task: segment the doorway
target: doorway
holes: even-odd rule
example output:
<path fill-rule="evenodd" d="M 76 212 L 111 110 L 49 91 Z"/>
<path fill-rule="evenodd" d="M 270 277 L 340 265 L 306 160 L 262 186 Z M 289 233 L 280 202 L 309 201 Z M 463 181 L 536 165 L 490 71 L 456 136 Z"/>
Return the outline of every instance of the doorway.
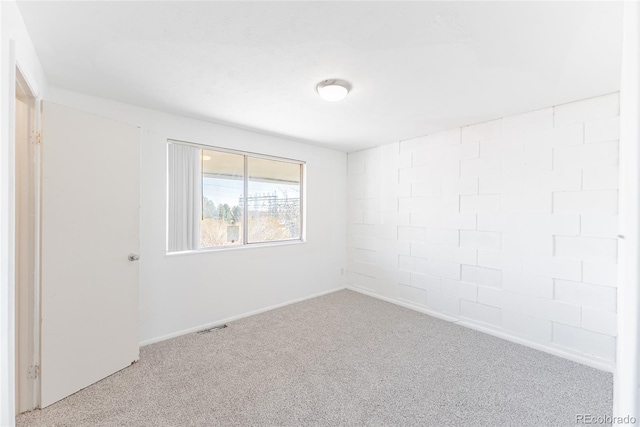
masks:
<path fill-rule="evenodd" d="M 39 373 L 40 345 L 39 273 L 40 233 L 40 155 L 37 106 L 36 99 L 20 70 L 16 68 L 15 119 L 15 283 L 16 343 L 15 347 L 16 399 L 16 414 L 35 409 L 40 406 Z"/>

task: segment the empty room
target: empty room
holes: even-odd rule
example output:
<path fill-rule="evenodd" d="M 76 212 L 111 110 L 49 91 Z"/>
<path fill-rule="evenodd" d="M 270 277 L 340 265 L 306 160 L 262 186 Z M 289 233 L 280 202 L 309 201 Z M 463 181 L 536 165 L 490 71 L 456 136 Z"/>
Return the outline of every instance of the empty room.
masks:
<path fill-rule="evenodd" d="M 0 427 L 93 426 L 513 426 L 640 425 L 640 3 L 608 1 L 537 2 L 495 1 L 5 1 L 0 3 Z"/>

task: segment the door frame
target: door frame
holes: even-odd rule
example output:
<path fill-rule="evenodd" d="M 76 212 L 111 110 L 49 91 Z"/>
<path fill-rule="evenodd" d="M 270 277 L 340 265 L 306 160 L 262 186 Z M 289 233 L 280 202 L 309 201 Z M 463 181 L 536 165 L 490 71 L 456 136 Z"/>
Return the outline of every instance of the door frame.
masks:
<path fill-rule="evenodd" d="M 21 82 L 30 92 L 34 99 L 34 127 L 39 133 L 41 120 L 41 107 L 42 93 L 35 80 L 21 65 L 17 58 L 16 41 L 9 38 L 6 48 L 2 53 L 2 70 L 6 72 L 1 81 L 3 95 L 0 104 L 2 124 L 0 128 L 0 219 L 0 232 L 5 237 L 0 244 L 0 312 L 2 316 L 0 323 L 0 425 L 15 425 L 16 407 L 16 280 L 15 272 L 16 246 L 15 219 L 16 197 L 16 159 L 15 155 L 16 141 L 15 127 L 16 123 L 16 92 L 18 75 L 20 74 Z M 40 290 L 39 281 L 40 271 L 37 267 L 34 294 L 38 300 L 34 302 L 35 324 L 38 329 L 34 331 L 34 348 L 38 349 L 36 357 L 39 359 L 40 336 L 39 332 L 40 318 L 40 304 L 39 300 Z M 40 391 L 39 382 L 34 385 L 34 408 L 39 406 Z M 37 242 L 36 266 L 40 265 L 39 238 Z M 37 217 L 40 218 L 40 208 L 37 203 Z M 36 227 L 39 234 L 39 222 Z M 39 198 L 40 186 L 37 191 Z"/>
<path fill-rule="evenodd" d="M 34 219 L 31 225 L 33 233 L 33 253 L 28 254 L 33 257 L 33 281 L 27 284 L 33 289 L 26 303 L 32 312 L 32 327 L 21 331 L 19 319 L 21 309 L 20 305 L 18 288 L 20 284 L 14 271 L 14 288 L 16 316 L 16 344 L 20 333 L 24 334 L 24 339 L 33 343 L 33 352 L 29 354 L 21 354 L 17 344 L 15 348 L 16 356 L 16 368 L 18 363 L 31 367 L 32 374 L 26 383 L 19 378 L 16 378 L 16 413 L 20 412 L 18 408 L 20 403 L 17 392 L 21 386 L 26 386 L 30 391 L 31 398 L 27 410 L 32 410 L 40 407 L 40 377 L 39 373 L 40 359 L 40 324 L 41 320 L 40 309 L 40 288 L 41 198 L 41 182 L 40 103 L 34 89 L 20 68 L 19 63 L 15 65 L 15 97 L 20 96 L 28 100 L 30 110 L 28 144 L 32 144 L 34 157 L 33 170 L 30 177 L 33 181 L 33 187 L 29 189 L 29 197 L 34 203 Z M 14 165 L 13 177 L 16 178 L 17 145 L 14 145 Z M 15 238 L 16 243 L 23 238 L 16 233 Z M 16 141 L 14 129 L 14 144 L 23 143 L 25 141 Z M 17 200 L 14 193 L 14 210 L 17 206 Z M 14 223 L 12 227 L 16 229 L 16 219 L 14 213 Z M 17 182 L 13 182 L 15 190 Z M 15 250 L 15 243 L 11 249 Z M 19 256 L 16 252 L 15 259 Z"/>

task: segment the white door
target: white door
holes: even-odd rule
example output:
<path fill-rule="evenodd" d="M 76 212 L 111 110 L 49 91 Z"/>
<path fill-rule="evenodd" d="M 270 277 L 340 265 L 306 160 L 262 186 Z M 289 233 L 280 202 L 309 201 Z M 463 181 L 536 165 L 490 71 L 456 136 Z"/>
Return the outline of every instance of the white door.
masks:
<path fill-rule="evenodd" d="M 129 365 L 139 358 L 138 331 L 138 262 L 128 260 L 129 253 L 137 254 L 139 247 L 139 131 L 137 127 L 110 120 L 45 101 L 43 109 L 42 137 L 42 291 L 41 362 L 41 407 L 45 407 Z"/>

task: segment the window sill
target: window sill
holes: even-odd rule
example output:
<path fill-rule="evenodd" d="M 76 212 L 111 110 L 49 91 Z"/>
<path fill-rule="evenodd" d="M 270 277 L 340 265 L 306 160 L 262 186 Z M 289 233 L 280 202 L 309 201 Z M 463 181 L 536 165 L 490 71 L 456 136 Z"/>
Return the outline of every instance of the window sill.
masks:
<path fill-rule="evenodd" d="M 263 248 L 268 247 L 287 246 L 292 245 L 305 244 L 307 241 L 300 239 L 294 239 L 296 240 L 291 240 L 272 242 L 253 243 L 235 246 L 229 246 L 205 248 L 194 250 L 175 252 L 166 252 L 165 256 L 168 257 L 183 256 L 188 255 L 210 253 L 232 251 L 247 249 Z"/>

